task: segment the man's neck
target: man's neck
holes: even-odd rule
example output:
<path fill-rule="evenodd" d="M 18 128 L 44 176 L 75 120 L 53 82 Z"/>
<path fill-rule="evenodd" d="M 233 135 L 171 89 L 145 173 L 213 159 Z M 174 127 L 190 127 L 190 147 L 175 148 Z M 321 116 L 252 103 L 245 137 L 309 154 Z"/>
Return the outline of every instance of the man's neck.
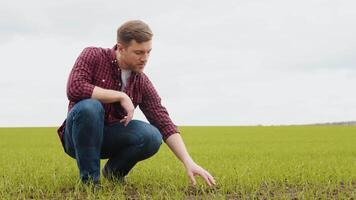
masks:
<path fill-rule="evenodd" d="M 118 62 L 119 68 L 122 69 L 126 70 L 130 70 L 130 69 L 125 62 L 123 62 L 120 58 L 120 52 L 119 54 L 118 50 L 115 51 L 116 54 L 116 58 Z"/>

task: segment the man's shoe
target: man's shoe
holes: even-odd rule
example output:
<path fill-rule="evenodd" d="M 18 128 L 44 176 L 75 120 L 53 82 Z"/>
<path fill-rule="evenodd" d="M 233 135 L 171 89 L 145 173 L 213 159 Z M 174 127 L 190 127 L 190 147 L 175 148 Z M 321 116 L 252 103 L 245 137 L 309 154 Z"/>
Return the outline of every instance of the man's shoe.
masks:
<path fill-rule="evenodd" d="M 96 180 L 89 179 L 85 180 L 81 180 L 81 182 L 85 185 L 90 186 L 91 185 L 95 186 L 100 185 L 100 180 Z"/>
<path fill-rule="evenodd" d="M 82 181 L 82 183 L 84 187 L 82 188 L 85 192 L 88 188 L 89 189 L 93 192 L 94 192 L 98 191 L 102 189 L 102 185 L 101 185 L 100 181 L 99 181 L 85 180 L 87 181 Z"/>
<path fill-rule="evenodd" d="M 103 177 L 112 182 L 116 182 L 125 185 L 123 184 L 127 184 L 126 183 L 125 177 L 120 176 L 116 176 L 111 173 L 108 173 L 105 169 L 104 167 L 102 170 L 102 173 Z"/>

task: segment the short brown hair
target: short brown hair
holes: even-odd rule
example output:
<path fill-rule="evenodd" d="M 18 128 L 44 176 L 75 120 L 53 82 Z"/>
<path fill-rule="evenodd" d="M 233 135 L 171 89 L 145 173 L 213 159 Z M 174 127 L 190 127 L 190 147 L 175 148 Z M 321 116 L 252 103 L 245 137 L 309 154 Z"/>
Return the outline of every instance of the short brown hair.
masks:
<path fill-rule="evenodd" d="M 119 42 L 126 46 L 132 41 L 130 40 L 134 40 L 138 43 L 149 41 L 152 39 L 153 35 L 152 31 L 146 23 L 140 20 L 132 20 L 126 22 L 117 29 L 117 40 L 118 44 Z"/>

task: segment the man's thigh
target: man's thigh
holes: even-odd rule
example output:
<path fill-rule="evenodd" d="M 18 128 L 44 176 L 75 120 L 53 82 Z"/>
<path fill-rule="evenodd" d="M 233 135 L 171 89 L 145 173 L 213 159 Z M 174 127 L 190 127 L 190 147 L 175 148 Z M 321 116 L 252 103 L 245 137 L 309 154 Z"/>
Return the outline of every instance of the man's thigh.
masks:
<path fill-rule="evenodd" d="M 131 120 L 129 124 L 125 127 L 122 123 L 115 123 L 110 125 L 106 125 L 104 129 L 104 137 L 102 147 L 101 158 L 108 158 L 112 157 L 123 148 L 133 145 L 141 144 L 146 138 L 151 137 L 162 138 L 161 134 L 157 128 L 149 123 L 138 120 Z"/>
<path fill-rule="evenodd" d="M 89 99 L 84 99 L 75 104 L 68 114 L 67 113 L 66 124 L 64 131 L 64 148 L 66 153 L 72 157 L 75 158 L 75 150 L 72 133 L 73 129 L 73 124 L 75 120 L 77 113 L 85 107 L 90 110 L 94 110 L 91 108 L 97 108 L 101 107 L 102 110 L 101 103 L 97 100 Z"/>

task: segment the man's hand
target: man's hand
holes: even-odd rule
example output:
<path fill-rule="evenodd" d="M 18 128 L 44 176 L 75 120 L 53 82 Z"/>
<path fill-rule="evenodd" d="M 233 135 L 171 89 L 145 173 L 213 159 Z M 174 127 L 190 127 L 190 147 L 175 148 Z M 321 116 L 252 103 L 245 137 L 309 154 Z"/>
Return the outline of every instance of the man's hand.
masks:
<path fill-rule="evenodd" d="M 103 103 L 110 103 L 119 102 L 124 109 L 127 113 L 127 116 L 126 116 L 119 122 L 124 123 L 125 127 L 132 120 L 134 112 L 134 106 L 131 100 L 127 94 L 123 92 L 114 90 L 106 89 L 101 88 L 97 86 L 95 86 L 91 97 L 95 99 L 97 99 Z"/>
<path fill-rule="evenodd" d="M 132 120 L 134 112 L 134 106 L 130 98 L 126 93 L 122 92 L 120 92 L 120 96 L 119 101 L 121 105 L 127 113 L 127 116 L 120 120 L 120 123 L 124 123 L 124 126 L 128 126 L 126 125 Z"/>
<path fill-rule="evenodd" d="M 196 175 L 198 175 L 202 177 L 209 186 L 215 185 L 215 181 L 213 177 L 210 174 L 210 173 L 195 163 L 189 155 L 187 151 L 183 141 L 180 134 L 176 133 L 171 135 L 166 139 L 166 142 L 169 147 L 177 157 L 181 161 L 182 161 L 186 169 L 187 174 L 189 177 L 193 185 L 196 185 L 196 181 L 194 177 Z"/>
<path fill-rule="evenodd" d="M 197 175 L 201 176 L 209 186 L 215 185 L 216 184 L 214 179 L 210 173 L 195 163 L 193 161 L 192 163 L 185 165 L 187 174 L 189 177 L 191 181 L 191 182 L 194 186 L 196 185 L 196 181 L 194 176 Z"/>

